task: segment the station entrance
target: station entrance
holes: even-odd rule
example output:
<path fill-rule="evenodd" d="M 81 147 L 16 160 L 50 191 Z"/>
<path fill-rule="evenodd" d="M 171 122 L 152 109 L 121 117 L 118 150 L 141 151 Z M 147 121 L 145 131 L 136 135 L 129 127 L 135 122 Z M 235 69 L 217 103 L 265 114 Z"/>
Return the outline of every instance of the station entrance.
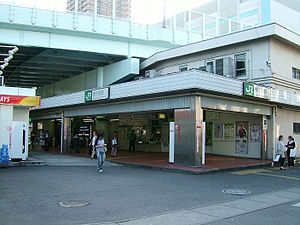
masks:
<path fill-rule="evenodd" d="M 93 132 L 95 131 L 99 134 L 103 134 L 108 146 L 107 158 L 110 156 L 111 145 L 110 141 L 114 132 L 117 132 L 119 144 L 118 155 L 122 157 L 132 156 L 134 152 L 128 153 L 130 141 L 130 137 L 132 133 L 136 136 L 134 156 L 153 155 L 159 159 L 168 159 L 169 145 L 169 124 L 174 121 L 174 113 L 171 109 L 170 111 L 122 114 L 100 115 L 79 117 L 69 118 L 70 123 L 69 132 L 68 149 L 62 153 L 84 156 L 88 157 L 91 153 L 91 149 L 89 145 L 93 136 Z M 46 150 L 45 145 L 45 132 L 49 136 L 48 140 L 61 140 L 57 136 L 61 134 L 61 127 L 56 124 L 61 123 L 61 119 L 53 119 L 51 120 L 45 120 L 37 122 L 35 132 L 38 137 L 37 146 L 40 150 Z M 60 142 L 58 141 L 55 144 L 51 141 L 49 149 L 49 152 L 60 153 Z"/>
<path fill-rule="evenodd" d="M 87 116 L 68 118 L 69 124 L 67 129 L 64 128 L 64 136 L 68 136 L 68 147 L 61 153 L 86 157 L 90 157 L 91 153 L 90 143 L 93 135 L 93 131 L 104 134 L 104 137 L 108 144 L 107 158 L 117 162 L 124 162 L 136 164 L 143 164 L 152 166 L 173 167 L 177 166 L 169 163 L 169 146 L 170 122 L 174 122 L 181 127 L 181 132 L 184 132 L 185 127 L 177 121 L 174 115 L 174 110 L 167 111 L 147 112 Z M 205 124 L 205 163 L 203 168 L 218 168 L 245 165 L 253 163 L 259 163 L 262 158 L 263 150 L 263 136 L 262 115 L 228 112 L 230 111 L 203 110 L 203 117 Z M 53 119 L 51 120 L 37 122 L 37 129 L 38 133 L 49 132 L 50 139 L 54 139 L 53 144 L 49 149 L 49 152 L 60 153 L 60 149 L 61 119 Z M 110 141 L 114 132 L 118 133 L 119 147 L 117 157 L 113 159 L 110 155 L 111 145 Z M 136 135 L 135 152 L 128 152 L 130 136 L 133 132 Z M 177 139 L 179 135 L 179 130 L 175 130 Z M 186 151 L 189 149 L 182 149 Z"/>

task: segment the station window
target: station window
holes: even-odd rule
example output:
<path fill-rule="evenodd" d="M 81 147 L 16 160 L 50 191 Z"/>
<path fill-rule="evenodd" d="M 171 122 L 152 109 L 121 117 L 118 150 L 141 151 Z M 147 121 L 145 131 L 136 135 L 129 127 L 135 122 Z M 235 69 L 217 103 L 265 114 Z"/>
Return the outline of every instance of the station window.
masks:
<path fill-rule="evenodd" d="M 292 71 L 292 77 L 296 79 L 300 79 L 300 69 L 294 68 L 293 66 Z"/>
<path fill-rule="evenodd" d="M 244 53 L 245 54 L 241 54 L 235 55 L 236 69 L 236 77 L 246 76 L 246 54 Z"/>
<path fill-rule="evenodd" d="M 216 62 L 216 74 L 221 75 L 223 75 L 223 59 L 217 59 Z"/>
<path fill-rule="evenodd" d="M 188 66 L 184 65 L 186 66 L 180 66 L 179 69 L 180 72 L 183 72 L 188 70 Z"/>
<path fill-rule="evenodd" d="M 212 73 L 214 73 L 214 61 L 210 61 L 206 63 L 206 71 Z"/>
<path fill-rule="evenodd" d="M 293 123 L 293 133 L 296 134 L 300 134 L 300 123 Z"/>

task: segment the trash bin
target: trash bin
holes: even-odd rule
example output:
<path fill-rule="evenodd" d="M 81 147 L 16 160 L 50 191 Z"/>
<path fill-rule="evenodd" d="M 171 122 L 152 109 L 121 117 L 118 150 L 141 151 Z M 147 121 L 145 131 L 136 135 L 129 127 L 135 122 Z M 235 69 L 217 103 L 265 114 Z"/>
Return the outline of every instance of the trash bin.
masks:
<path fill-rule="evenodd" d="M 8 167 L 9 165 L 9 158 L 8 149 L 8 145 L 3 144 L 1 149 L 0 152 L 0 167 Z"/>

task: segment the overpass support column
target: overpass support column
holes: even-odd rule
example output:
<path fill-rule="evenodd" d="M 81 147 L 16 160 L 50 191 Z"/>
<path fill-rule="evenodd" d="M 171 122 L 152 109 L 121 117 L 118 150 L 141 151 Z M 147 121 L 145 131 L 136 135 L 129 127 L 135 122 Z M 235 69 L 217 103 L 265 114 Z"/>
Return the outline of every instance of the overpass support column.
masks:
<path fill-rule="evenodd" d="M 61 149 L 61 154 L 66 153 L 72 152 L 71 151 L 71 118 L 64 117 L 64 115 L 62 115 L 62 126 L 61 138 L 62 136 L 61 144 L 62 142 Z"/>
<path fill-rule="evenodd" d="M 201 108 L 200 101 L 201 100 L 199 96 L 191 96 L 191 103 L 190 108 L 180 109 L 175 109 L 175 163 L 197 167 L 201 167 L 202 163 L 201 164 L 202 158 L 202 154 L 203 148 L 202 150 L 203 116 L 203 109 Z"/>

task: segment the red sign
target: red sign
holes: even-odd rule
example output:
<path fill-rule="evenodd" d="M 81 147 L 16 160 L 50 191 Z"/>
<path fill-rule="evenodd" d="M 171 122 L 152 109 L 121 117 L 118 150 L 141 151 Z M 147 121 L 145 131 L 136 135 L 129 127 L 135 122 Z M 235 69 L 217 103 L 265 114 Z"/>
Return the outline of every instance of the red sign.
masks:
<path fill-rule="evenodd" d="M 0 104 L 20 105 L 29 106 L 40 106 L 40 97 L 32 96 L 26 96 L 8 95 L 0 95 Z"/>

